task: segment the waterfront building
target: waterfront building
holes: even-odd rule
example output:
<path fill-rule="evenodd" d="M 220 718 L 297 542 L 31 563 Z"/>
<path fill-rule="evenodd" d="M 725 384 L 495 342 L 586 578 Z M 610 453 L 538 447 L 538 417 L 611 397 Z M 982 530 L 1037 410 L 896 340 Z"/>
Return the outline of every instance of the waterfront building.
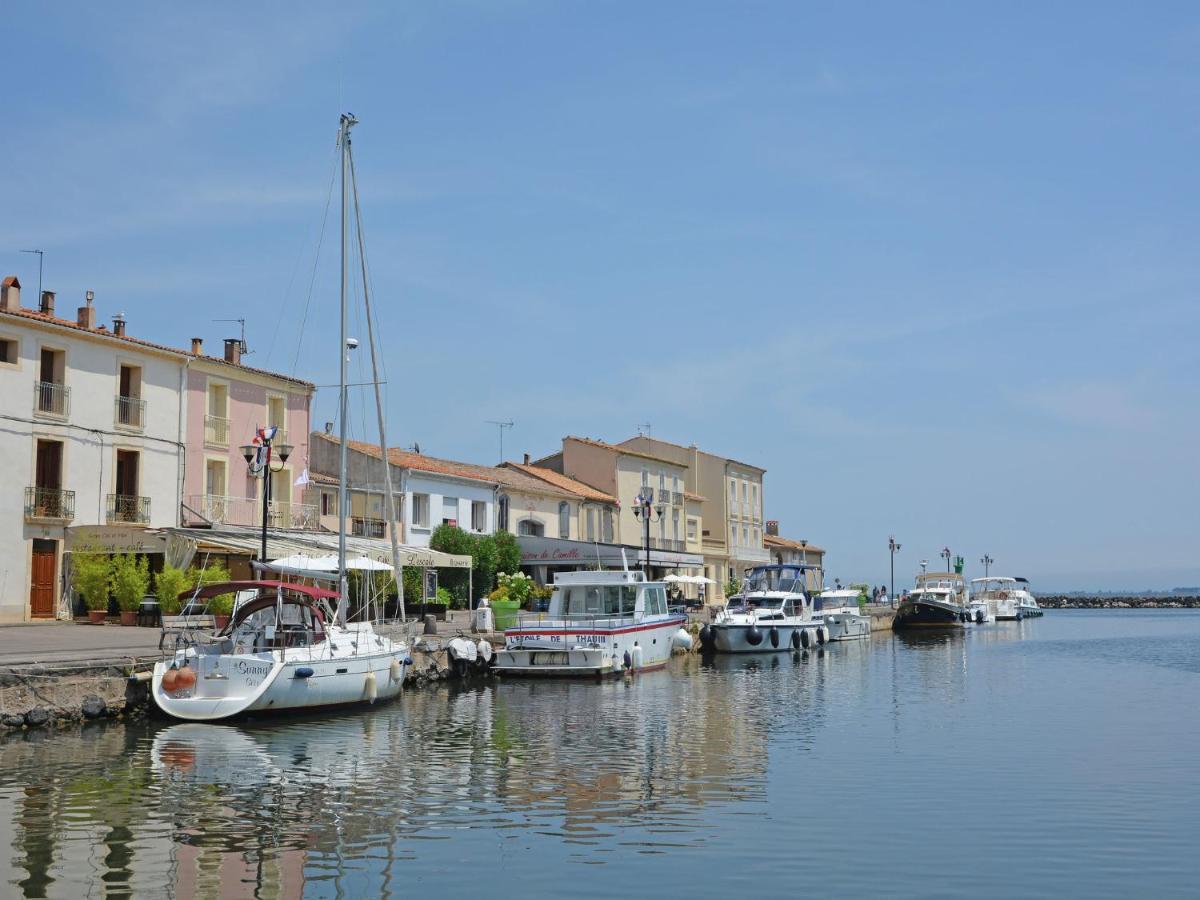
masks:
<path fill-rule="evenodd" d="M 317 507 L 302 502 L 303 487 L 294 484 L 307 465 L 311 403 L 316 389 L 310 382 L 244 365 L 240 338 L 225 339 L 223 357 L 205 356 L 202 338 L 192 338 L 191 351 L 184 359 L 186 459 L 183 493 L 182 520 L 184 525 L 261 525 L 263 489 L 261 480 L 250 475 L 241 447 L 253 443 L 258 427 L 277 427 L 273 448 L 290 447 L 288 458 L 277 471 L 271 471 L 271 499 L 268 510 L 268 524 L 271 528 L 315 530 L 318 526 Z"/>
<path fill-rule="evenodd" d="M 546 469 L 587 485 L 615 500 L 617 510 L 611 536 L 606 530 L 603 543 L 609 544 L 618 552 L 624 547 L 630 565 L 640 564 L 645 556 L 643 522 L 635 513 L 637 497 L 649 489 L 654 491 L 654 507 L 662 506 L 662 515 L 655 513 L 650 526 L 649 564 L 652 578 L 669 574 L 701 574 L 702 558 L 698 552 L 689 551 L 689 533 L 692 547 L 699 550 L 698 540 L 702 529 L 702 497 L 687 488 L 687 465 L 667 457 L 587 438 L 569 436 L 563 438 L 561 450 L 533 463 L 537 468 Z M 610 550 L 608 562 L 600 561 L 604 567 L 621 564 Z"/>
<path fill-rule="evenodd" d="M 774 563 L 800 565 L 811 567 L 806 574 L 806 584 L 809 592 L 817 592 L 824 589 L 823 579 L 825 550 L 805 540 L 795 540 L 783 537 L 778 534 L 779 524 L 777 520 L 767 520 L 764 538 L 764 545 Z"/>
<path fill-rule="evenodd" d="M 388 454 L 393 490 L 397 496 L 400 519 L 397 540 L 411 547 L 428 547 L 434 529 L 441 524 L 452 524 L 472 533 L 489 534 L 494 531 L 497 492 L 500 484 L 495 470 L 390 447 Z M 385 474 L 379 445 L 347 440 L 350 533 L 370 537 L 388 537 Z M 317 507 L 320 526 L 334 531 L 338 526 L 337 474 L 341 442 L 332 434 L 312 432 L 309 445 L 310 499 Z"/>
<path fill-rule="evenodd" d="M 696 518 L 701 525 L 701 552 L 703 556 L 703 574 L 716 584 L 709 586 L 708 599 L 722 599 L 724 586 L 731 578 L 739 582 L 749 568 L 768 563 L 771 558 L 763 542 L 763 480 L 766 469 L 703 451 L 694 445 L 685 446 L 644 435 L 639 435 L 621 442 L 620 447 L 666 459 L 686 468 L 687 490 L 700 500 Z"/>
<path fill-rule="evenodd" d="M 83 525 L 133 529 L 177 525 L 180 490 L 186 466 L 182 379 L 187 353 L 128 336 L 124 315 L 113 316 L 112 329 L 98 323 L 91 291 L 72 319 L 57 316 L 55 293 L 44 291 L 36 309 L 22 307 L 20 280 L 8 276 L 0 287 L 0 408 L 6 426 L 0 430 L 0 454 L 9 470 L 0 487 L 0 507 L 8 511 L 0 520 L 0 623 L 69 615 L 63 580 L 63 560 L 68 528 Z"/>

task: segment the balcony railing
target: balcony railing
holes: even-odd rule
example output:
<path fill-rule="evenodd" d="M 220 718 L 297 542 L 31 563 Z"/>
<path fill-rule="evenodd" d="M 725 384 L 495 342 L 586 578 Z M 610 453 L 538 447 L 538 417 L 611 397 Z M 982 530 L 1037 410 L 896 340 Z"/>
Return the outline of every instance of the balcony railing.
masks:
<path fill-rule="evenodd" d="M 145 425 L 145 401 L 134 397 L 116 396 L 115 401 L 115 420 L 117 425 L 127 428 L 142 430 Z"/>
<path fill-rule="evenodd" d="M 51 520 L 61 522 L 74 519 L 75 503 L 75 491 L 35 486 L 30 486 L 25 488 L 25 503 L 24 514 L 27 521 L 40 521 Z"/>
<path fill-rule="evenodd" d="M 141 496 L 114 494 L 107 494 L 107 500 L 106 519 L 110 523 L 149 524 L 150 520 L 150 498 Z"/>
<path fill-rule="evenodd" d="M 210 415 L 205 415 L 205 443 L 212 446 L 229 447 L 229 419 Z"/>
<path fill-rule="evenodd" d="M 672 501 L 673 505 L 678 506 L 684 506 L 684 496 L 682 492 L 672 492 Z"/>
<path fill-rule="evenodd" d="M 386 521 L 379 519 L 360 517 L 351 517 L 351 533 L 355 536 L 359 536 L 377 538 L 383 538 L 386 534 Z"/>
<path fill-rule="evenodd" d="M 261 499 L 205 494 L 187 497 L 186 506 L 204 519 L 213 524 L 261 527 L 262 513 Z M 268 526 L 275 528 L 285 528 L 315 530 L 319 527 L 319 509 L 317 505 L 273 500 L 268 511 Z"/>
<path fill-rule="evenodd" d="M 39 381 L 34 384 L 34 409 L 39 414 L 64 418 L 68 417 L 70 402 L 70 389 L 63 384 Z"/>
<path fill-rule="evenodd" d="M 684 541 L 664 538 L 658 538 L 652 537 L 650 542 L 653 549 L 665 550 L 682 552 L 686 550 L 686 545 Z"/>

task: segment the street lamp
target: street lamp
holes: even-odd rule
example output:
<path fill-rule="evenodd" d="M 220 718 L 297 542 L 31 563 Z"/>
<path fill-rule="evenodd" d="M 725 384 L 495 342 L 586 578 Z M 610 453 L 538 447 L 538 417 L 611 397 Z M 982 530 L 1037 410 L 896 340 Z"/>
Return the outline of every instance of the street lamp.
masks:
<path fill-rule="evenodd" d="M 260 559 L 264 564 L 267 560 L 267 537 L 269 508 L 271 500 L 271 482 L 270 473 L 282 471 L 287 460 L 293 449 L 291 445 L 281 442 L 277 447 L 272 445 L 279 428 L 273 426 L 268 428 L 259 428 L 254 443 L 241 446 L 242 454 L 246 461 L 250 477 L 263 478 L 263 493 L 261 547 Z M 273 455 L 278 455 L 278 465 L 274 464 Z"/>
<path fill-rule="evenodd" d="M 985 554 L 980 560 L 981 564 L 983 564 L 985 568 L 985 578 L 988 577 L 989 567 L 996 561 L 989 555 Z"/>
<path fill-rule="evenodd" d="M 660 500 L 658 504 L 654 505 L 654 490 L 649 487 L 644 487 L 641 494 L 636 497 L 633 509 L 634 515 L 642 521 L 645 557 L 644 566 L 644 578 L 649 581 L 650 553 L 650 524 L 655 514 L 657 515 L 657 520 L 661 520 L 665 513 L 665 504 Z"/>
<path fill-rule="evenodd" d="M 890 572 L 891 576 L 890 583 L 890 591 L 889 598 L 893 606 L 895 601 L 894 580 L 894 558 L 896 554 L 901 548 L 901 544 L 896 541 L 893 535 L 889 539 L 890 563 L 891 561 Z"/>
<path fill-rule="evenodd" d="M 951 572 L 951 550 L 945 546 L 939 555 L 946 560 L 946 572 Z"/>

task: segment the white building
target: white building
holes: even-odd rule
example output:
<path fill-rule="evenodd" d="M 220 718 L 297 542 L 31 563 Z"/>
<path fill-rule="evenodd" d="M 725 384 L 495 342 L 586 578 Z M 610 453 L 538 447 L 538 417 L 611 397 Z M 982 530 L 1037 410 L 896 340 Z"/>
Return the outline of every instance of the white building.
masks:
<path fill-rule="evenodd" d="M 0 623 L 55 617 L 66 613 L 62 580 L 64 543 L 68 526 L 97 525 L 131 528 L 176 525 L 184 469 L 183 352 L 126 336 L 123 317 L 114 317 L 112 330 L 98 325 L 90 295 L 73 320 L 56 316 L 54 293 L 45 291 L 36 310 L 21 308 L 19 280 L 9 276 L 0 289 L 0 456 L 7 467 L 0 497 Z"/>

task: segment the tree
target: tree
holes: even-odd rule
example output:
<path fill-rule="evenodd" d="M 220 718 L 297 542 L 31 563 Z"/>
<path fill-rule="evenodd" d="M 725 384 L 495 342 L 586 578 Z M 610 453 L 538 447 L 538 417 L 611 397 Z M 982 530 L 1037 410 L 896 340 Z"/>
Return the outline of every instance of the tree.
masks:
<path fill-rule="evenodd" d="M 491 537 L 496 550 L 496 571 L 515 572 L 519 569 L 521 561 L 521 553 L 519 545 L 515 536 L 508 531 L 498 531 Z"/>
<path fill-rule="evenodd" d="M 111 562 L 109 556 L 93 553 L 75 553 L 72 560 L 71 581 L 74 588 L 83 598 L 88 610 L 107 610 L 111 583 Z"/>
<path fill-rule="evenodd" d="M 177 615 L 181 607 L 179 596 L 189 587 L 188 572 L 165 563 L 162 570 L 155 578 L 155 589 L 161 612 L 168 615 Z"/>
<path fill-rule="evenodd" d="M 112 591 L 116 598 L 119 608 L 126 613 L 136 611 L 150 588 L 149 561 L 147 557 L 128 553 L 114 557 L 112 569 Z"/>

